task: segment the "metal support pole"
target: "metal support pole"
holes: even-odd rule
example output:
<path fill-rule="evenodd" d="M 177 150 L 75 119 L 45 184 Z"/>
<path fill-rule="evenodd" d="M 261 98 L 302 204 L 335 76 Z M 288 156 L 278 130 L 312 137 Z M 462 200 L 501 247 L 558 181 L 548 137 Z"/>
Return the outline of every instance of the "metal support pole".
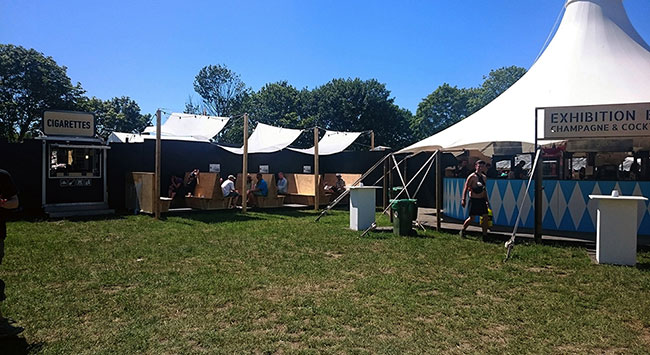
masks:
<path fill-rule="evenodd" d="M 375 146 L 375 135 L 373 130 L 370 131 L 371 137 L 370 135 L 371 141 L 371 150 L 374 150 Z"/>
<path fill-rule="evenodd" d="M 536 243 L 540 243 L 542 240 L 542 225 L 543 219 L 542 210 L 543 206 L 542 201 L 542 194 L 543 184 L 542 180 L 543 176 L 543 157 L 544 156 L 540 155 L 540 160 L 538 163 L 534 173 L 535 175 L 535 189 L 534 193 L 535 197 L 534 202 L 534 214 L 535 218 L 534 239 Z M 535 112 L 535 149 L 542 149 L 538 144 L 538 110 L 536 107 Z"/>
<path fill-rule="evenodd" d="M 318 211 L 319 209 L 320 182 L 319 179 L 319 153 L 318 149 L 319 133 L 318 127 L 314 127 L 314 187 L 315 191 L 314 204 L 314 210 Z"/>
<path fill-rule="evenodd" d="M 243 151 L 242 174 L 242 209 L 242 213 L 246 213 L 247 209 L 247 201 L 248 191 L 246 190 L 246 186 L 248 171 L 248 115 L 246 112 L 243 116 Z"/>
<path fill-rule="evenodd" d="M 392 173 L 393 165 L 393 160 L 391 159 L 390 158 L 388 162 L 389 166 L 389 174 L 388 178 L 389 182 L 388 185 L 388 189 L 389 197 L 392 192 L 393 184 L 393 171 Z M 393 221 L 393 214 L 392 207 L 389 212 L 389 217 L 391 224 Z M 399 166 L 395 168 L 399 169 Z M 389 200 L 389 206 L 390 204 L 390 198 Z M 392 159 L 392 155 L 391 153 L 391 157 Z"/>
<path fill-rule="evenodd" d="M 435 186 L 436 210 L 436 231 L 440 232 L 441 228 L 441 224 L 442 216 L 441 212 L 442 198 L 442 160 L 441 162 L 442 157 L 442 153 L 438 150 L 436 153 L 436 168 L 435 177 L 436 181 Z"/>
<path fill-rule="evenodd" d="M 382 208 L 384 209 L 387 207 L 388 203 L 388 183 L 387 179 L 388 169 L 388 163 L 384 161 L 383 168 L 383 178 L 382 185 L 383 199 Z"/>
<path fill-rule="evenodd" d="M 155 219 L 160 219 L 160 195 L 161 173 L 161 111 L 159 108 L 156 112 L 156 134 L 155 157 L 155 167 L 154 190 L 153 203 L 154 215 Z"/>

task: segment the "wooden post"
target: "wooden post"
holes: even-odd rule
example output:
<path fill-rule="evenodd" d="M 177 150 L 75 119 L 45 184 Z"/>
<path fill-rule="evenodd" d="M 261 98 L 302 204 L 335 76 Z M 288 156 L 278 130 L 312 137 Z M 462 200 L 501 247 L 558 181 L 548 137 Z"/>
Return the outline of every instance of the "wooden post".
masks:
<path fill-rule="evenodd" d="M 374 131 L 372 130 L 370 131 L 371 135 L 370 137 L 371 139 L 371 150 L 374 150 L 375 146 L 375 138 Z"/>
<path fill-rule="evenodd" d="M 441 211 L 442 199 L 443 201 L 442 194 L 442 153 L 439 149 L 436 153 L 436 173 L 435 171 L 436 179 L 435 187 L 436 205 L 436 231 L 441 232 L 441 222 L 442 218 Z"/>
<path fill-rule="evenodd" d="M 159 108 L 156 112 L 156 134 L 155 157 L 155 167 L 154 190 L 153 202 L 154 216 L 156 220 L 160 219 L 160 196 L 161 174 L 161 111 Z"/>
<path fill-rule="evenodd" d="M 248 115 L 246 112 L 243 116 L 243 154 L 242 177 L 243 181 L 242 182 L 242 213 L 246 213 L 247 209 L 247 196 L 248 192 L 246 189 L 247 178 L 248 172 L 247 168 L 248 162 Z"/>
<path fill-rule="evenodd" d="M 534 239 L 536 243 L 540 243 L 542 240 L 542 227 L 543 219 L 542 210 L 543 206 L 542 202 L 543 184 L 543 159 L 540 153 L 540 155 L 535 172 L 534 210 L 535 222 L 534 235 Z"/>
<path fill-rule="evenodd" d="M 314 200 L 315 202 L 314 208 L 316 211 L 319 210 L 319 203 L 320 203 L 319 199 L 320 191 L 319 186 L 320 188 L 319 179 L 319 152 L 318 148 L 319 138 L 319 132 L 318 127 L 314 127 L 314 162 L 315 196 Z"/>

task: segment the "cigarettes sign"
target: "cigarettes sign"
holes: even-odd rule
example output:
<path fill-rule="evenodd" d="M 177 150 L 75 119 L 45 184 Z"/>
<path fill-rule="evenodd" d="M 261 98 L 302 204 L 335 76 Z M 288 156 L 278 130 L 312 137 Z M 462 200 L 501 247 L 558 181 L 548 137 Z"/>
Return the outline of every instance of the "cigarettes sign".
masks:
<path fill-rule="evenodd" d="M 635 137 L 650 136 L 650 103 L 642 103 L 639 104 L 603 105 L 593 106 L 553 107 L 544 109 L 544 139 L 552 139 L 602 137 Z"/>
<path fill-rule="evenodd" d="M 95 132 L 95 124 L 94 115 L 90 113 L 67 111 L 45 111 L 43 119 L 43 132 L 47 135 L 85 136 L 94 136 Z"/>

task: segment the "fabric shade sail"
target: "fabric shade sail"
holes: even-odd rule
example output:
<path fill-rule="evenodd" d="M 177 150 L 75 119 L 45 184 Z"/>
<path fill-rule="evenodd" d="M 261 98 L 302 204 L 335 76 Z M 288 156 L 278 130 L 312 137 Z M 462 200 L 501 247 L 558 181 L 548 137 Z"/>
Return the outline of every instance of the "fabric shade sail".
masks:
<path fill-rule="evenodd" d="M 444 150 L 476 149 L 486 152 L 499 149 L 499 145 L 519 144 L 523 153 L 534 150 L 535 136 L 535 109 L 546 107 L 615 104 L 650 102 L 650 47 L 640 36 L 631 24 L 623 6 L 622 0 L 570 0 L 566 2 L 565 13 L 555 35 L 543 53 L 524 76 L 501 95 L 479 111 L 450 127 L 404 149 L 397 153 L 415 153 L 423 151 Z M 538 125 L 539 132 L 543 132 L 543 114 L 540 110 Z"/>
<path fill-rule="evenodd" d="M 319 155 L 332 155 L 343 151 L 353 143 L 363 132 L 346 132 L 330 131 L 328 130 L 318 144 Z M 305 149 L 289 148 L 291 150 L 306 154 L 314 155 L 314 147 Z"/>
<path fill-rule="evenodd" d="M 300 135 L 304 131 L 296 129 L 290 129 L 272 126 L 261 123 L 258 123 L 254 131 L 248 139 L 248 153 L 269 153 L 279 151 L 285 148 L 294 142 Z M 236 154 L 243 154 L 243 147 L 239 148 L 220 146 L 222 148 Z"/>
<path fill-rule="evenodd" d="M 172 113 L 161 126 L 161 134 L 169 136 L 189 137 L 193 137 L 201 141 L 208 141 L 219 133 L 225 126 L 230 119 L 226 117 L 222 117 L 199 115 L 179 113 Z M 156 127 L 150 125 L 143 132 L 156 135 Z"/>

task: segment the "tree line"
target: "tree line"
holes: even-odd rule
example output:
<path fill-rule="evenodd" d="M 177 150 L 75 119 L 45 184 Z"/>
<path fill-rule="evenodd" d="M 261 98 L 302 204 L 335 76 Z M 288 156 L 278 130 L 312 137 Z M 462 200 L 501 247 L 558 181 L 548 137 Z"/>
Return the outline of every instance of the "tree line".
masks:
<path fill-rule="evenodd" d="M 194 78 L 194 89 L 199 99 L 188 98 L 184 111 L 189 113 L 236 117 L 248 112 L 252 130 L 258 122 L 289 128 L 310 128 L 316 126 L 329 130 L 348 131 L 375 131 L 375 144 L 400 148 L 438 132 L 470 115 L 494 99 L 526 73 L 525 69 L 514 66 L 493 70 L 485 76 L 482 85 L 476 88 L 460 88 L 444 83 L 421 101 L 415 114 L 397 105 L 386 85 L 375 79 L 339 78 L 312 89 L 299 89 L 284 81 L 269 83 L 256 91 L 246 86 L 240 76 L 224 64 L 204 66 Z M 95 113 L 98 134 L 106 138 L 112 131 L 140 133 L 151 122 L 152 114 L 142 114 L 137 103 L 126 95 L 106 100 L 87 96 L 80 83 L 73 84 L 67 74 L 67 67 L 59 65 L 51 58 L 35 50 L 9 44 L 0 44 L 0 139 L 15 142 L 34 136 L 39 130 L 43 111 L 49 109 L 86 111 Z M 242 144 L 242 131 L 241 120 L 232 120 L 215 139 L 221 143 Z M 298 141 L 298 145 L 309 146 L 314 137 L 307 133 Z M 367 137 L 360 144 L 370 145 Z"/>

